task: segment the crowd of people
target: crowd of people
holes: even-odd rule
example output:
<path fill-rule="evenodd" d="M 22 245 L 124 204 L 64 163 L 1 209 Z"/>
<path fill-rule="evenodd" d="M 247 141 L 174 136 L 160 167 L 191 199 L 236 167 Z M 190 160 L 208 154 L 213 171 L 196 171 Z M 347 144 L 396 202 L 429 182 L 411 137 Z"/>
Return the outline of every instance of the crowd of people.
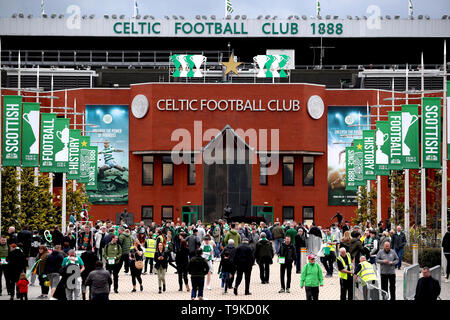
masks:
<path fill-rule="evenodd" d="M 322 268 L 316 259 L 318 257 L 326 272 L 325 277 L 332 277 L 337 270 L 341 288 L 340 298 L 347 301 L 353 298 L 353 282 L 358 278 L 363 286 L 377 280 L 376 269 L 380 270 L 381 290 L 390 293 L 391 300 L 395 300 L 395 268 L 402 268 L 402 257 L 407 238 L 399 225 L 395 230 L 384 229 L 382 222 L 375 227 L 368 223 L 363 227 L 357 225 L 351 226 L 349 220 L 342 224 L 342 215 L 338 222 L 325 229 L 314 224 L 308 226 L 292 221 L 269 223 L 229 223 L 220 219 L 208 226 L 200 221 L 189 226 L 184 222 L 176 223 L 169 221 L 147 225 L 142 220 L 138 225 L 128 226 L 123 219 L 117 226 L 110 221 L 78 222 L 71 223 L 64 235 L 56 225 L 51 231 L 38 230 L 30 231 L 26 225 L 17 234 L 14 227 L 10 227 L 7 234 L 0 238 L 0 296 L 2 292 L 2 274 L 5 279 L 7 292 L 11 299 L 27 299 L 28 286 L 34 286 L 37 282 L 41 288 L 39 299 L 80 300 L 108 300 L 112 286 L 114 293 L 119 293 L 119 274 L 123 267 L 124 274 L 131 274 L 132 292 L 136 292 L 138 282 L 140 291 L 144 291 L 142 275 L 157 274 L 158 293 L 162 294 L 167 291 L 166 274 L 169 267 L 173 267 L 178 276 L 179 290 L 190 292 L 191 299 L 203 299 L 204 289 L 211 290 L 214 264 L 218 264 L 218 271 L 224 296 L 232 289 L 234 294 L 238 296 L 240 284 L 244 281 L 244 295 L 250 295 L 250 280 L 254 264 L 258 265 L 261 284 L 270 284 L 270 265 L 277 263 L 280 269 L 280 293 L 290 293 L 292 273 L 294 265 L 296 274 L 300 274 L 300 287 L 305 289 L 307 300 L 318 300 L 319 289 L 324 283 Z M 439 283 L 429 276 L 429 268 L 424 268 L 421 283 L 418 287 L 417 299 L 436 299 L 440 292 Z M 319 243 L 320 249 L 308 255 L 303 265 L 301 249 L 307 247 L 308 239 Z M 444 252 L 449 252 L 450 228 L 443 242 Z M 188 274 L 191 278 L 191 287 L 188 280 Z M 450 271 L 447 267 L 447 280 Z"/>

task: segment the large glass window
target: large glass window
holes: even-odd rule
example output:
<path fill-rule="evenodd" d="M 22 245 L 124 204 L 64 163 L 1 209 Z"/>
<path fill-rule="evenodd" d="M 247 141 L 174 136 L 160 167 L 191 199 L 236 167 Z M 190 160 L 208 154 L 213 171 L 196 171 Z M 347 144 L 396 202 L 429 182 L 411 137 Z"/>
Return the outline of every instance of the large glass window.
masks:
<path fill-rule="evenodd" d="M 142 206 L 141 209 L 141 220 L 145 222 L 143 223 L 146 225 L 150 225 L 153 220 L 153 206 Z"/>
<path fill-rule="evenodd" d="M 303 185 L 306 186 L 314 186 L 314 157 L 312 156 L 304 156 L 303 159 Z"/>
<path fill-rule="evenodd" d="M 162 206 L 162 210 L 161 219 L 167 222 L 168 220 L 173 221 L 173 206 Z"/>
<path fill-rule="evenodd" d="M 195 185 L 196 181 L 196 172 L 195 159 L 194 155 L 192 155 L 190 164 L 187 165 L 188 175 L 188 185 Z"/>
<path fill-rule="evenodd" d="M 143 156 L 142 165 L 142 184 L 145 185 L 153 185 L 154 164 L 154 157 L 152 156 Z"/>
<path fill-rule="evenodd" d="M 173 165 L 172 161 L 171 156 L 163 156 L 162 159 L 162 184 L 165 185 L 173 185 Z"/>
<path fill-rule="evenodd" d="M 288 186 L 293 186 L 294 184 L 294 157 L 292 156 L 283 156 L 283 185 Z"/>
<path fill-rule="evenodd" d="M 312 206 L 304 206 L 302 216 L 303 214 L 303 224 L 306 225 L 311 226 L 314 221 L 314 207 Z"/>
<path fill-rule="evenodd" d="M 268 183 L 268 177 L 267 172 L 269 165 L 269 157 L 265 155 L 260 155 L 260 185 L 267 185 Z"/>
<path fill-rule="evenodd" d="M 294 207 L 292 206 L 283 206 L 282 217 L 283 222 L 286 221 L 293 221 L 294 219 Z"/>

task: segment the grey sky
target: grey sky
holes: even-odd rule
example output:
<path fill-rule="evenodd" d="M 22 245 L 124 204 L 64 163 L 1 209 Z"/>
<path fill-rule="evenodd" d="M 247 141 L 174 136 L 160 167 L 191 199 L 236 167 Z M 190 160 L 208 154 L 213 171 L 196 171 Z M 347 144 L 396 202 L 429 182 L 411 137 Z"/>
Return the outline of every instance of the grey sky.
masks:
<path fill-rule="evenodd" d="M 215 15 L 219 18 L 224 16 L 224 0 L 138 0 L 139 11 L 140 15 L 149 14 L 161 19 L 166 15 L 182 15 L 188 18 L 193 18 L 196 14 Z M 249 18 L 256 18 L 259 14 L 268 15 L 278 15 L 281 19 L 293 14 L 310 16 L 315 14 L 316 0 L 231 0 L 234 10 L 233 15 L 245 15 Z M 403 18 L 408 17 L 408 0 L 320 0 L 322 15 L 338 15 L 345 18 L 347 15 L 358 16 L 368 15 L 366 11 L 369 5 L 376 5 L 380 7 L 382 16 L 399 14 Z M 94 14 L 98 17 L 108 14 L 124 14 L 131 17 L 133 10 L 133 0 L 45 0 L 45 10 L 47 14 L 58 13 L 65 13 L 69 5 L 78 5 L 81 9 L 82 14 Z M 10 17 L 13 13 L 22 12 L 27 15 L 31 13 L 35 16 L 39 16 L 41 0 L 0 0 L 0 17 Z M 427 14 L 434 18 L 440 18 L 445 14 L 450 14 L 450 0 L 413 0 L 414 10 L 414 15 Z"/>

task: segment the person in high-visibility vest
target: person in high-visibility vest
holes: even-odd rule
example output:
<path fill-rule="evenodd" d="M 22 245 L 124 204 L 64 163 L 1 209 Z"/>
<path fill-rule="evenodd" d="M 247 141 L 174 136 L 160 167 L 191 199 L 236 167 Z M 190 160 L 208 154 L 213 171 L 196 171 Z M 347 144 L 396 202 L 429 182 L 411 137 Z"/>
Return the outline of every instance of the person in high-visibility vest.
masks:
<path fill-rule="evenodd" d="M 325 256 L 323 260 L 325 268 L 327 272 L 326 278 L 327 277 L 332 277 L 333 273 L 333 266 L 334 262 L 336 259 L 336 253 L 335 255 L 336 247 L 336 240 L 334 234 L 331 233 L 329 229 L 326 229 L 325 232 L 324 242 L 326 245 L 324 252 Z"/>
<path fill-rule="evenodd" d="M 156 240 L 152 232 L 150 231 L 148 237 L 145 242 L 144 246 L 145 250 L 144 254 L 145 260 L 144 266 L 145 264 L 145 266 L 143 274 L 146 274 L 147 272 L 148 263 L 150 263 L 150 274 L 154 273 L 153 272 L 153 265 L 156 249 Z"/>
<path fill-rule="evenodd" d="M 376 273 L 373 266 L 370 262 L 368 262 L 365 256 L 361 256 L 360 259 L 360 263 L 356 266 L 355 270 L 355 274 L 361 279 L 361 284 L 364 286 L 368 284 L 366 283 L 370 283 L 374 284 L 377 279 Z"/>
<path fill-rule="evenodd" d="M 340 254 L 336 260 L 338 266 L 340 282 L 341 291 L 340 300 L 347 300 L 347 292 L 348 294 L 348 300 L 353 300 L 353 273 L 352 260 L 350 254 L 347 253 L 345 248 L 340 248 Z"/>

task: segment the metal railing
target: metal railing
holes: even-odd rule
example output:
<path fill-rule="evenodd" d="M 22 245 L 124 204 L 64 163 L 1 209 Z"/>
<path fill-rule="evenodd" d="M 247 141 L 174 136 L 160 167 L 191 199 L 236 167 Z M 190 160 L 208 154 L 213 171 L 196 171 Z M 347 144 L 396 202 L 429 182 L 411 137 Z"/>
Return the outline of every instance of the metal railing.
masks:
<path fill-rule="evenodd" d="M 416 292 L 417 283 L 420 277 L 420 274 L 421 270 L 419 265 L 418 264 L 414 264 L 404 269 L 403 288 L 403 296 L 404 300 L 413 300 Z"/>

